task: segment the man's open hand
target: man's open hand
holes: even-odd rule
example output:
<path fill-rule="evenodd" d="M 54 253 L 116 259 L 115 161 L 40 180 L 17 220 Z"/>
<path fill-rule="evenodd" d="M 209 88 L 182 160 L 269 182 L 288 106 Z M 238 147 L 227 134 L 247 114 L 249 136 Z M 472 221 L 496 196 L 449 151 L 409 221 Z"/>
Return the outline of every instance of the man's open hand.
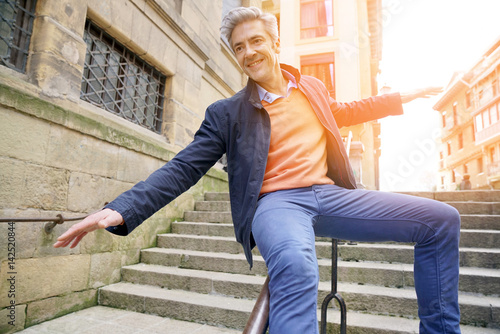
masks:
<path fill-rule="evenodd" d="M 104 209 L 89 216 L 82 221 L 74 225 L 58 238 L 56 243 L 52 246 L 56 248 L 65 247 L 72 243 L 70 248 L 76 247 L 83 237 L 87 234 L 98 229 L 103 229 L 111 226 L 115 226 L 119 225 L 123 222 L 123 218 L 120 213 L 110 209 Z"/>
<path fill-rule="evenodd" d="M 442 87 L 428 87 L 426 88 L 418 89 L 408 92 L 404 93 L 400 93 L 402 103 L 407 103 L 414 100 L 414 99 L 421 98 L 428 98 L 439 94 L 443 91 Z"/>

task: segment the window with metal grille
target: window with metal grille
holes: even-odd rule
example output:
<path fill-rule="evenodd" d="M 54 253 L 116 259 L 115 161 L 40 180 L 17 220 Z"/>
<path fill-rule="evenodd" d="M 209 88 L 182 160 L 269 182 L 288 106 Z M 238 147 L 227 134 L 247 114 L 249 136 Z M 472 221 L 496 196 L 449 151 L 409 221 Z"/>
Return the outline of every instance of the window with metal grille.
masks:
<path fill-rule="evenodd" d="M 30 39 L 32 32 L 33 22 L 35 14 L 36 0 L 0 0 L 0 64 L 24 73 L 25 71 Z"/>
<path fill-rule="evenodd" d="M 81 99 L 94 104 L 110 112 L 160 134 L 161 129 L 165 84 L 166 77 L 161 73 L 141 59 L 93 23 L 87 19 L 84 37 L 87 46 L 81 90 Z"/>

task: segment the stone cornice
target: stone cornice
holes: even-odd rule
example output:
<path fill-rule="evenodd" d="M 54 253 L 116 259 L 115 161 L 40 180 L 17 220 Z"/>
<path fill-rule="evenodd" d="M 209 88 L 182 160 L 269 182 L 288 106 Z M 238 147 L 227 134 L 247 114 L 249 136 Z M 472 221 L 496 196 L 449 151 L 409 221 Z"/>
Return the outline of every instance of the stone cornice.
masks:
<path fill-rule="evenodd" d="M 206 63 L 205 66 L 205 71 L 230 94 L 231 96 L 235 94 L 237 92 L 227 84 L 212 68 L 209 64 L 210 63 Z"/>
<path fill-rule="evenodd" d="M 187 23 L 180 17 L 175 17 L 174 11 L 170 8 L 163 2 L 156 0 L 147 0 L 147 4 L 158 13 L 162 18 L 195 53 L 205 62 L 209 59 L 208 53 L 200 48 L 200 45 L 204 45 L 201 40 L 196 41 L 197 37 L 195 33 L 190 29 Z M 191 32 L 191 34 L 186 33 L 186 31 Z"/>
<path fill-rule="evenodd" d="M 449 159 L 445 159 L 446 167 L 439 170 L 443 171 L 446 170 L 451 170 L 461 166 L 465 164 L 475 160 L 483 156 L 483 154 L 480 148 L 472 152 L 468 153 L 466 157 L 461 157 L 455 160 Z"/>

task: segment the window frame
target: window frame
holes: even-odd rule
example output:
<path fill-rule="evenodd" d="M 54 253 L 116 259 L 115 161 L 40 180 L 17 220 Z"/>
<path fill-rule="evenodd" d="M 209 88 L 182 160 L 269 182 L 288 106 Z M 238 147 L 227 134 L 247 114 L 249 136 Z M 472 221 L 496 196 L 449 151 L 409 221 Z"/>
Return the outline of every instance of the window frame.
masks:
<path fill-rule="evenodd" d="M 37 0 L 5 0 L 3 5 L 11 8 L 13 16 L 11 18 L 7 18 L 4 11 L 0 11 L 0 32 L 3 30 L 1 25 L 5 25 L 11 29 L 4 29 L 6 31 L 11 30 L 7 35 L 0 35 L 0 47 L 2 43 L 6 48 L 5 55 L 0 54 L 0 64 L 19 72 L 25 73 L 28 58 L 34 19 Z"/>
<path fill-rule="evenodd" d="M 301 38 L 302 33 L 301 24 L 301 1 L 296 1 L 295 4 L 296 8 L 295 15 L 295 22 L 300 22 L 296 26 L 296 37 L 295 39 L 297 44 L 320 43 L 339 39 L 337 26 L 338 18 L 338 0 L 332 0 L 332 24 L 331 26 L 333 30 L 333 34 L 330 36 L 323 36 L 308 38 Z M 304 0 L 310 2 L 314 2 L 317 0 Z M 318 0 L 316 1 L 322 1 Z"/>
<path fill-rule="evenodd" d="M 91 20 L 87 19 L 85 26 L 84 40 L 87 44 L 80 94 L 80 98 L 118 116 L 143 127 L 156 133 L 162 133 L 163 114 L 165 99 L 166 76 L 115 39 Z"/>

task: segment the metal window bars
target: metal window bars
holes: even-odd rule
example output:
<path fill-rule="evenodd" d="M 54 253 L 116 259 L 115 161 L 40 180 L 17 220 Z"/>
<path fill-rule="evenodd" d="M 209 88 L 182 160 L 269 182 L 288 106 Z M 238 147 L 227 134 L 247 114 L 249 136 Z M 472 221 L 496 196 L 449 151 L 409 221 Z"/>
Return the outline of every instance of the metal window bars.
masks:
<path fill-rule="evenodd" d="M 162 118 L 166 77 L 118 42 L 91 21 L 87 20 L 85 29 L 84 38 L 87 45 L 87 50 L 85 59 L 80 98 L 132 122 L 142 126 L 157 133 L 161 133 Z"/>
<path fill-rule="evenodd" d="M 25 72 L 29 49 L 30 40 L 33 27 L 33 22 L 35 15 L 36 0 L 0 0 L 0 65 L 3 65 L 23 73 Z"/>

